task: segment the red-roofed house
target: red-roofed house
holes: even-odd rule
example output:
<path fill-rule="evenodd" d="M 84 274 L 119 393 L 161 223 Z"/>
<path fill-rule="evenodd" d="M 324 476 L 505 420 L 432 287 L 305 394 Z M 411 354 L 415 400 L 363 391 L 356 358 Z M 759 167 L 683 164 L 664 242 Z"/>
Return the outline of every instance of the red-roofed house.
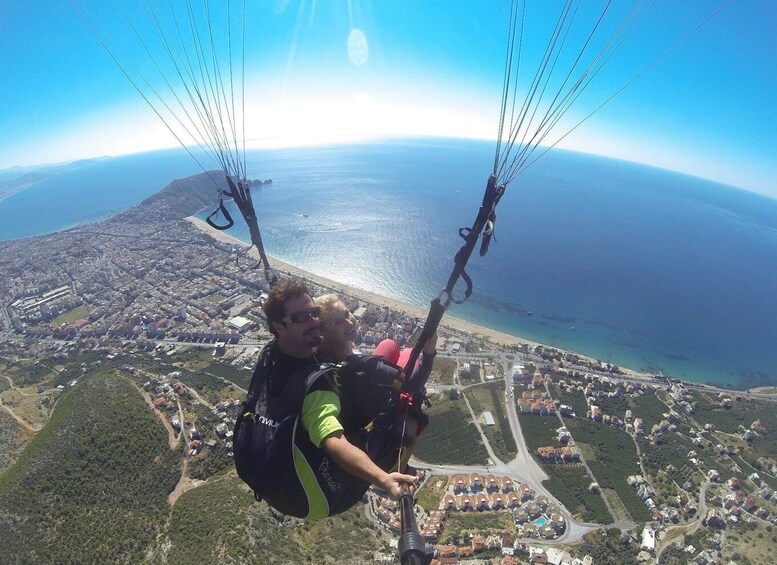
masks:
<path fill-rule="evenodd" d="M 453 479 L 453 492 L 457 494 L 460 493 L 469 491 L 469 485 L 465 478 L 461 475 L 456 475 Z"/>
<path fill-rule="evenodd" d="M 494 492 L 499 490 L 499 484 L 496 478 L 493 474 L 488 474 L 486 478 L 486 490 L 489 492 Z"/>
<path fill-rule="evenodd" d="M 486 539 L 481 535 L 475 534 L 472 539 L 472 549 L 475 553 L 483 551 L 487 548 L 486 543 Z"/>
<path fill-rule="evenodd" d="M 561 459 L 565 462 L 569 462 L 579 460 L 579 455 L 576 450 L 570 447 L 562 447 L 561 450 Z"/>
<path fill-rule="evenodd" d="M 517 493 L 513 491 L 506 493 L 507 501 L 507 506 L 510 508 L 514 508 L 520 505 L 520 499 Z"/>
<path fill-rule="evenodd" d="M 447 510 L 456 510 L 458 506 L 455 496 L 450 494 L 446 494 L 443 499 L 442 507 Z"/>

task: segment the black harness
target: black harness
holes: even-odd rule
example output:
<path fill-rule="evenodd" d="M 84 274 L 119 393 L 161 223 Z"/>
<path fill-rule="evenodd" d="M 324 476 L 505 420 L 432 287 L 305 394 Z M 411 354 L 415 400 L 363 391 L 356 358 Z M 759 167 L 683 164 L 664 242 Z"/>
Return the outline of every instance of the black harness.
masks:
<path fill-rule="evenodd" d="M 399 393 L 394 378 L 387 378 L 388 373 L 399 374 L 399 367 L 394 367 L 395 371 L 379 371 L 377 366 L 387 363 L 382 358 L 370 356 L 351 356 L 344 364 L 319 366 L 313 357 L 290 375 L 272 374 L 279 348 L 273 340 L 263 349 L 234 430 L 234 457 L 238 474 L 252 489 L 257 500 L 263 500 L 285 515 L 314 519 L 341 513 L 360 501 L 370 485 L 340 468 L 323 449 L 315 446 L 302 426 L 300 414 L 305 396 L 314 389 L 330 390 L 340 396 L 341 410 L 338 419 L 343 426 L 346 438 L 365 451 L 376 464 L 388 471 L 394 463 L 402 439 L 394 432 L 392 407 Z M 282 387 L 277 386 L 279 377 L 283 379 Z"/>

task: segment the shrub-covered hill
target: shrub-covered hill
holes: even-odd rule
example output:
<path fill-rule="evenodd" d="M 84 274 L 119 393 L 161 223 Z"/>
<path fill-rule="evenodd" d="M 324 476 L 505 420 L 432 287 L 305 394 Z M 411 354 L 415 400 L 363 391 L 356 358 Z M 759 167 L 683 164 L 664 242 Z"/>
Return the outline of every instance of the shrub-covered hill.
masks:
<path fill-rule="evenodd" d="M 46 427 L 38 433 L 0 479 L 0 563 L 21 562 L 82 562 L 136 562 L 142 560 L 147 550 L 164 526 L 170 512 L 167 500 L 179 477 L 179 455 L 169 449 L 165 430 L 128 378 L 110 371 L 85 377 L 61 399 Z"/>
<path fill-rule="evenodd" d="M 4 410 L 0 410 L 0 475 L 7 466 L 11 465 L 23 447 L 25 439 L 21 428 L 15 419 Z M 1 383 L 5 379 L 0 379 Z"/>
<path fill-rule="evenodd" d="M 177 564 L 228 563 L 296 564 L 333 562 L 348 564 L 371 562 L 375 551 L 385 545 L 386 539 L 364 516 L 361 505 L 335 518 L 309 523 L 291 519 L 279 524 L 265 503 L 256 503 L 247 487 L 237 477 L 232 466 L 198 487 L 181 495 L 172 508 L 167 501 L 180 476 L 180 453 L 169 449 L 166 431 L 128 376 L 111 368 L 81 378 L 76 386 L 62 396 L 45 428 L 36 434 L 13 463 L 0 474 L 0 563 L 173 563 Z"/>
<path fill-rule="evenodd" d="M 232 471 L 209 479 L 207 483 L 183 494 L 175 504 L 167 530 L 149 554 L 149 561 L 187 564 L 204 563 L 253 563 L 270 564 L 333 563 L 359 565 L 372 562 L 374 552 L 384 545 L 385 539 L 364 517 L 362 507 L 358 506 L 339 516 L 307 524 L 295 519 L 287 519 L 281 524 L 271 515 L 267 504 L 254 502 L 253 496 Z"/>
<path fill-rule="evenodd" d="M 138 222 L 158 221 L 160 220 L 169 221 L 181 219 L 194 214 L 206 206 L 213 207 L 215 203 L 214 198 L 214 185 L 223 190 L 228 189 L 223 172 L 212 171 L 208 173 L 202 173 L 185 178 L 174 180 L 159 192 L 147 198 L 139 204 L 127 210 L 115 217 L 122 221 L 132 220 Z"/>

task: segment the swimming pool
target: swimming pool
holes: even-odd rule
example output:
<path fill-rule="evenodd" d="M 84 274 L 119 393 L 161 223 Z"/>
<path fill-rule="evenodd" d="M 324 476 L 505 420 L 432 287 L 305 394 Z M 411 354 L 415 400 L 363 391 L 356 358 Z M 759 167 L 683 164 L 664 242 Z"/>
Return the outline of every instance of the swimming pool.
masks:
<path fill-rule="evenodd" d="M 542 525 L 546 524 L 547 520 L 545 517 L 540 517 L 535 521 L 535 525 L 539 527 L 540 526 L 544 526 Z"/>

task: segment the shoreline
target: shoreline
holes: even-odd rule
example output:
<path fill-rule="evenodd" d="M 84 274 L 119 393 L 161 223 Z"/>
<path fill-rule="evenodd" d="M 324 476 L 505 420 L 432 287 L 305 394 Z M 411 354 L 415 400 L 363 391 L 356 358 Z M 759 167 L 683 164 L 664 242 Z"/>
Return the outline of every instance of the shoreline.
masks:
<path fill-rule="evenodd" d="M 267 253 L 272 269 L 302 278 L 341 294 L 355 298 L 361 301 L 387 307 L 394 311 L 403 312 L 422 321 L 426 319 L 427 310 L 403 301 L 334 281 L 283 261 Z M 597 360 L 583 354 L 544 344 L 508 334 L 446 314 L 439 326 L 455 333 L 463 333 L 486 338 L 493 344 L 504 347 L 527 345 L 533 347 L 540 345 L 546 348 L 577 355 L 581 358 L 591 361 Z M 247 244 L 235 237 L 211 227 L 204 221 L 193 215 L 184 219 L 203 233 L 218 241 L 239 246 L 244 248 Z M 653 376 L 624 367 L 620 367 L 623 376 L 653 382 Z M 253 247 L 249 253 L 258 261 L 258 252 Z"/>
<path fill-rule="evenodd" d="M 352 297 L 360 301 L 386 307 L 397 312 L 402 312 L 423 322 L 426 318 L 428 310 L 404 301 L 378 294 L 329 279 L 297 266 L 285 262 L 270 254 L 266 254 L 273 270 L 286 273 L 299 277 L 343 295 Z M 455 334 L 466 334 L 487 339 L 494 345 L 505 347 L 527 345 L 531 347 L 541 345 L 545 348 L 576 355 L 580 358 L 595 363 L 597 359 L 578 352 L 530 340 L 502 332 L 446 314 L 440 323 L 441 327 Z M 763 385 L 746 389 L 725 388 L 707 383 L 678 379 L 689 386 L 705 389 L 711 392 L 744 393 L 777 400 L 777 385 Z M 183 218 L 201 232 L 221 242 L 245 248 L 247 244 L 241 240 L 224 232 L 212 228 L 204 221 L 194 216 Z M 643 381 L 647 384 L 662 386 L 658 381 L 654 380 L 655 375 L 639 371 L 619 365 L 621 374 L 610 378 L 625 378 Z M 258 251 L 252 247 L 250 253 L 255 260 L 259 260 Z"/>
<path fill-rule="evenodd" d="M 422 320 L 426 320 L 427 310 L 403 301 L 381 295 L 362 289 L 334 281 L 283 261 L 271 254 L 267 254 L 272 269 L 294 275 L 311 281 L 318 285 L 331 289 L 337 293 L 353 297 L 361 301 L 387 307 L 394 310 Z M 461 332 L 488 337 L 494 344 L 506 346 L 527 344 L 533 346 L 541 344 L 504 333 L 451 316 L 446 315 L 440 325 L 456 332 Z M 202 220 L 194 216 L 184 218 L 200 231 L 221 242 L 246 247 L 246 243 L 222 231 L 215 230 Z M 250 253 L 258 260 L 258 252 L 252 248 Z"/>

